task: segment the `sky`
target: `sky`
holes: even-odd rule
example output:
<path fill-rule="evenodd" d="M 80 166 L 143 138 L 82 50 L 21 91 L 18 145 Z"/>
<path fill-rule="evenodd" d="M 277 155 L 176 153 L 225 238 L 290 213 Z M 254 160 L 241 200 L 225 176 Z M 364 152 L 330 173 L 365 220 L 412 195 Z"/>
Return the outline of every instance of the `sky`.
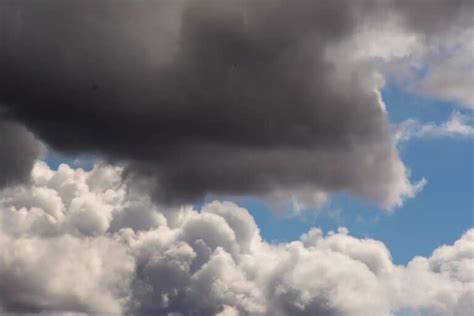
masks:
<path fill-rule="evenodd" d="M 368 237 L 383 241 L 390 249 L 394 262 L 398 264 L 406 264 L 416 255 L 429 256 L 434 249 L 443 244 L 452 244 L 457 238 L 474 225 L 474 135 L 469 136 L 415 139 L 399 146 L 402 159 L 410 169 L 414 178 L 427 178 L 429 184 L 412 200 L 408 201 L 394 212 L 384 213 L 375 205 L 341 194 L 332 198 L 328 205 L 297 216 L 272 213 L 272 206 L 258 198 L 250 196 L 236 196 L 228 198 L 249 210 L 261 231 L 263 238 L 271 242 L 292 241 L 312 227 L 318 227 L 325 231 L 335 231 L 340 226 L 347 227 L 353 235 L 360 237 Z M 441 124 L 449 119 L 453 111 L 459 111 L 458 104 L 451 102 L 430 100 L 408 93 L 389 83 L 383 90 L 384 101 L 388 106 L 391 123 L 396 124 L 408 119 L 416 119 Z M 49 152 L 46 161 L 51 168 L 56 169 L 62 162 L 88 170 L 92 169 L 95 159 L 91 157 L 76 159 L 70 158 Z M 208 196 L 205 201 L 212 202 L 216 197 Z M 419 231 L 420 222 L 424 223 L 422 235 Z"/>
<path fill-rule="evenodd" d="M 268 240 L 281 240 L 288 241 L 296 239 L 311 227 L 320 227 L 323 231 L 336 230 L 338 226 L 346 226 L 354 236 L 368 237 L 383 241 L 389 248 L 396 264 L 406 264 L 416 255 L 427 256 L 440 245 L 453 243 L 462 233 L 471 228 L 474 222 L 474 139 L 472 135 L 467 137 L 450 137 L 415 139 L 403 144 L 400 149 L 402 159 L 410 169 L 414 179 L 427 178 L 427 184 L 417 196 L 392 213 L 381 213 L 379 208 L 372 204 L 342 195 L 333 198 L 327 207 L 312 214 L 305 214 L 297 217 L 273 216 L 267 204 L 257 199 L 235 199 L 235 201 L 249 209 L 262 231 L 262 236 Z M 432 122 L 439 124 L 448 120 L 453 111 L 459 110 L 454 103 L 428 100 L 408 94 L 395 86 L 388 86 L 383 92 L 385 102 L 389 110 L 391 121 L 395 124 L 410 118 Z M 420 222 L 423 226 L 420 233 Z"/>
<path fill-rule="evenodd" d="M 468 0 L 398 1 L 391 0 L 329 1 L 250 0 L 241 2 L 208 0 L 96 1 L 0 0 L 0 250 L 0 314 L 81 315 L 108 313 L 120 315 L 330 315 L 334 316 L 385 315 L 468 316 L 474 311 L 474 35 L 474 4 Z"/>

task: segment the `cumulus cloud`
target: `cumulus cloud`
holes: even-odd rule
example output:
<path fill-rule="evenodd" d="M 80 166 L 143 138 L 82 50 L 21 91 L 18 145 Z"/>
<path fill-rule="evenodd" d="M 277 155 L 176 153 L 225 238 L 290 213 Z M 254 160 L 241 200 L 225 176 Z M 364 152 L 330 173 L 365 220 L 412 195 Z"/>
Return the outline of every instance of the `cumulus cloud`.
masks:
<path fill-rule="evenodd" d="M 416 257 L 405 266 L 395 265 L 383 242 L 353 237 L 344 227 L 326 234 L 315 227 L 291 243 L 266 243 L 249 211 L 229 202 L 211 202 L 198 209 L 186 205 L 209 194 L 219 196 L 249 194 L 293 204 L 296 212 L 325 203 L 331 193 L 343 192 L 376 202 L 385 209 L 397 206 L 423 188 L 424 181 L 411 183 L 408 170 L 400 160 L 380 90 L 386 82 L 378 66 L 408 69 L 414 91 L 470 106 L 470 48 L 461 35 L 452 42 L 445 40 L 472 28 L 473 2 L 465 0 L 401 1 L 386 0 L 292 1 L 288 0 L 222 1 L 162 0 L 158 1 L 94 0 L 3 0 L 0 9 L 0 256 L 0 313 L 79 314 L 106 313 L 140 315 L 287 315 L 384 316 L 406 311 L 431 315 L 468 315 L 473 309 L 474 230 L 468 230 L 456 243 L 437 248 L 430 257 Z M 441 125 L 403 122 L 398 140 L 429 135 L 472 135 L 472 128 L 462 114 L 455 113 L 450 121 Z M 62 164 L 56 172 L 36 160 L 41 150 L 37 138 L 56 151 L 71 157 L 89 155 L 108 161 L 86 171 Z"/>
<path fill-rule="evenodd" d="M 9 13 L 1 15 L 3 48 L 0 53 L 0 101 L 5 104 L 7 115 L 23 124 L 54 149 L 69 154 L 92 153 L 110 161 L 125 163 L 128 177 L 148 178 L 155 200 L 172 205 L 197 201 L 207 194 L 224 195 L 250 194 L 268 197 L 277 196 L 295 197 L 300 204 L 319 203 L 332 192 L 344 192 L 373 201 L 386 208 L 400 206 L 405 198 L 414 196 L 417 186 L 412 184 L 391 137 L 387 116 L 379 91 L 384 83 L 374 60 L 381 56 L 391 59 L 410 55 L 421 40 L 446 34 L 441 16 L 447 15 L 454 31 L 471 23 L 466 14 L 472 8 L 470 0 L 464 2 L 437 0 L 425 10 L 423 1 L 401 3 L 389 0 L 339 1 L 187 1 L 70 1 L 66 2 L 6 0 L 1 7 Z M 409 35 L 409 45 L 400 39 Z M 423 18 L 412 13 L 421 10 Z M 383 33 L 372 32 L 382 26 Z"/>
<path fill-rule="evenodd" d="M 407 141 L 413 138 L 438 138 L 443 137 L 470 138 L 474 138 L 474 132 L 473 119 L 472 115 L 465 114 L 458 112 L 453 112 L 449 120 L 440 124 L 437 124 L 432 122 L 428 123 L 421 123 L 413 119 L 409 119 L 401 122 L 394 126 L 394 132 L 393 130 L 394 137 L 398 142 Z"/>
<path fill-rule="evenodd" d="M 63 165 L 54 172 L 39 161 L 33 171 L 31 190 L 20 187 L 5 189 L 0 194 L 0 310 L 7 313 L 99 313 L 173 315 L 372 315 L 376 316 L 393 315 L 401 310 L 417 312 L 428 315 L 468 315 L 472 309 L 474 289 L 474 230 L 468 230 L 455 244 L 438 247 L 429 258 L 416 257 L 405 266 L 394 265 L 387 247 L 379 240 L 353 238 L 345 228 L 325 234 L 315 227 L 294 242 L 274 244 L 263 241 L 258 228 L 248 211 L 230 202 L 212 202 L 197 210 L 187 207 L 172 209 L 159 209 L 150 202 L 150 197 L 120 183 L 121 169 L 101 164 L 89 172 Z"/>

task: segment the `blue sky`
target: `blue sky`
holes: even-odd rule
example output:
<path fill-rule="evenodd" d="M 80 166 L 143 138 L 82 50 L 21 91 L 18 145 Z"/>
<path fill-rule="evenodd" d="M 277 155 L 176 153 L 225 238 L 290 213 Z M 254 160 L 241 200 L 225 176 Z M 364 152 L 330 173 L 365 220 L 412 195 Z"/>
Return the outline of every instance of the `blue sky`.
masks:
<path fill-rule="evenodd" d="M 353 236 L 379 239 L 388 247 L 396 264 L 405 264 L 415 256 L 429 256 L 433 250 L 443 244 L 451 244 L 461 236 L 463 232 L 472 227 L 474 222 L 474 139 L 467 137 L 430 138 L 412 139 L 399 145 L 400 154 L 403 162 L 410 169 L 412 180 L 417 181 L 422 178 L 427 178 L 427 186 L 412 199 L 407 199 L 403 206 L 388 212 L 382 210 L 373 204 L 342 194 L 334 195 L 324 208 L 293 217 L 277 216 L 263 200 L 250 197 L 235 197 L 229 199 L 250 210 L 263 236 L 267 241 L 280 242 L 295 240 L 312 227 L 319 227 L 325 232 L 335 230 L 340 226 L 346 226 Z M 388 84 L 383 91 L 383 98 L 388 108 L 390 121 L 394 124 L 410 119 L 416 119 L 422 122 L 433 122 L 439 124 L 448 120 L 453 110 L 468 113 L 452 103 L 432 100 L 408 93 L 395 84 Z M 75 167 L 90 169 L 93 165 L 93 159 L 88 158 L 76 159 L 66 157 L 50 152 L 46 160 L 52 168 L 56 168 L 60 163 L 65 162 Z"/>

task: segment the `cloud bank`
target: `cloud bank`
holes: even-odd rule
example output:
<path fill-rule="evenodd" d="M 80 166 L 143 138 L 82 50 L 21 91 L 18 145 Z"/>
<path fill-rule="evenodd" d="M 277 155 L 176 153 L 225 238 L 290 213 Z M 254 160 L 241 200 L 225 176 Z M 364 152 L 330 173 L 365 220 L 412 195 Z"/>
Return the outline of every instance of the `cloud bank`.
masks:
<path fill-rule="evenodd" d="M 99 165 L 89 172 L 63 165 L 56 171 L 52 171 L 41 161 L 34 166 L 31 186 L 5 189 L 0 194 L 0 309 L 4 313 L 112 313 L 134 315 L 308 315 L 384 316 L 409 311 L 430 315 L 468 315 L 473 308 L 474 282 L 474 230 L 469 230 L 452 245 L 441 246 L 429 257 L 416 257 L 405 266 L 394 265 L 387 247 L 380 241 L 352 237 L 345 228 L 325 234 L 315 227 L 294 242 L 273 244 L 263 241 L 254 220 L 246 210 L 228 202 L 214 202 L 204 205 L 200 211 L 190 208 L 160 209 L 151 202 L 150 198 L 121 183 L 121 169 L 106 165 Z"/>
<path fill-rule="evenodd" d="M 420 187 L 410 182 L 408 170 L 399 159 L 379 90 L 385 82 L 376 68 L 376 58 L 397 59 L 408 58 L 429 42 L 449 36 L 472 25 L 472 1 L 417 1 L 403 2 L 386 0 L 338 1 L 186 1 L 52 1 L 3 0 L 0 17 L 2 25 L 0 59 L 0 101 L 8 118 L 23 124 L 40 139 L 59 152 L 73 155 L 92 154 L 126 165 L 128 178 L 148 179 L 155 200 L 170 205 L 194 202 L 208 194 L 294 197 L 306 204 L 334 192 L 345 192 L 374 202 L 385 208 L 400 206 L 405 198 L 412 197 Z M 381 34 L 365 38 L 363 31 L 383 29 Z M 409 45 L 399 38 L 410 38 Z"/>

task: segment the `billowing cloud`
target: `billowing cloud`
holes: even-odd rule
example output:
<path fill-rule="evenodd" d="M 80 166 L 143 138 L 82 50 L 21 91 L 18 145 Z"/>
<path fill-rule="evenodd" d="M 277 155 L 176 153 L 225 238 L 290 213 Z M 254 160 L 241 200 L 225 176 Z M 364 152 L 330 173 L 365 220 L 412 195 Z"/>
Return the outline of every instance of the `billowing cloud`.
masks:
<path fill-rule="evenodd" d="M 41 145 L 30 132 L 27 131 L 24 127 L 13 122 L 2 119 L 2 109 L 0 106 L 0 188 L 27 182 L 29 180 L 31 170 L 36 160 L 39 156 L 41 151 Z"/>
<path fill-rule="evenodd" d="M 385 0 L 294 1 L 286 0 L 223 1 L 162 0 L 158 1 L 98 0 L 2 0 L 0 14 L 0 313 L 79 314 L 105 313 L 140 315 L 285 315 L 383 316 L 407 311 L 429 315 L 468 315 L 473 309 L 474 281 L 474 230 L 468 230 L 456 243 L 437 248 L 430 257 L 416 257 L 405 266 L 394 264 L 386 246 L 378 240 L 352 237 L 346 228 L 325 234 L 315 227 L 291 243 L 266 243 L 249 211 L 229 202 L 211 202 L 197 210 L 185 205 L 209 194 L 219 196 L 247 194 L 293 203 L 296 211 L 324 203 L 332 192 L 343 192 L 376 202 L 384 208 L 394 208 L 415 195 L 425 182 L 411 183 L 408 170 L 400 160 L 380 90 L 386 82 L 378 65 L 409 74 L 408 86 L 422 94 L 471 106 L 472 48 L 468 42 L 474 2 L 466 0 L 401 1 Z M 443 125 L 422 125 L 413 120 L 402 123 L 398 140 L 415 136 L 472 135 L 472 128 L 460 113 Z M 69 155 L 92 155 L 107 162 L 86 171 L 62 165 L 56 172 L 37 160 L 40 150 L 38 139 L 57 152 Z"/>
<path fill-rule="evenodd" d="M 99 313 L 171 315 L 372 315 L 376 316 L 393 315 L 400 311 L 411 311 L 429 315 L 468 315 L 472 309 L 474 290 L 474 230 L 469 230 L 452 245 L 445 245 L 435 250 L 430 258 L 416 257 L 406 266 L 394 265 L 387 247 L 378 240 L 353 238 L 345 228 L 325 234 L 315 227 L 294 242 L 275 244 L 264 242 L 252 217 L 247 211 L 230 202 L 214 202 L 205 205 L 198 211 L 191 208 L 159 209 L 151 203 L 149 197 L 120 183 L 121 169 L 101 164 L 89 172 L 63 165 L 55 172 L 39 161 L 34 167 L 31 188 L 15 187 L 0 192 L 0 311 L 12 313 Z"/>
<path fill-rule="evenodd" d="M 344 192 L 373 201 L 385 208 L 401 205 L 405 197 L 413 197 L 419 187 L 410 183 L 408 171 L 401 161 L 391 137 L 388 120 L 379 91 L 384 83 L 373 60 L 388 50 L 369 49 L 370 58 L 357 58 L 366 47 L 344 46 L 360 35 L 363 29 L 375 29 L 390 17 L 394 28 L 417 34 L 413 38 L 433 36 L 442 29 L 435 8 L 440 8 L 458 28 L 466 24 L 465 13 L 471 3 L 451 5 L 452 1 L 437 1 L 438 5 L 429 7 L 422 19 L 413 18 L 411 9 L 420 7 L 424 1 L 411 5 L 387 0 L 342 1 L 196 1 L 70 1 L 59 4 L 50 0 L 30 1 L 6 0 L 1 7 L 9 13 L 1 15 L 3 48 L 0 52 L 0 100 L 6 107 L 8 116 L 25 125 L 52 148 L 68 154 L 93 153 L 110 161 L 126 163 L 128 177 L 148 178 L 156 201 L 169 204 L 192 203 L 208 194 L 223 195 L 249 194 L 263 196 L 296 197 L 302 205 L 314 200 L 317 204 L 332 192 Z M 393 32 L 391 25 L 383 35 L 387 39 Z M 394 56 L 408 55 L 402 48 Z"/>

